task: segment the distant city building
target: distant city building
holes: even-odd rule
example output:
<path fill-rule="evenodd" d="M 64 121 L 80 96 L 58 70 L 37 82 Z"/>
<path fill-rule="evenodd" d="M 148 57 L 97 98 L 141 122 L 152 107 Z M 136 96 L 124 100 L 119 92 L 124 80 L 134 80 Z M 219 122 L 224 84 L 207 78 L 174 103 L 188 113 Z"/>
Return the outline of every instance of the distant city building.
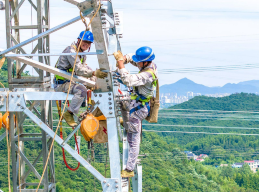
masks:
<path fill-rule="evenodd" d="M 193 153 L 190 151 L 184 151 L 184 152 L 187 156 L 188 160 L 192 159 L 196 160 L 198 156 Z"/>
<path fill-rule="evenodd" d="M 198 157 L 199 159 L 203 159 L 208 158 L 208 155 L 204 154 L 200 154 Z"/>
<path fill-rule="evenodd" d="M 206 160 L 198 158 L 194 160 L 197 161 L 202 162 Z"/>
<path fill-rule="evenodd" d="M 227 167 L 229 165 L 227 164 L 221 164 L 220 167 Z"/>
<path fill-rule="evenodd" d="M 195 93 L 190 91 L 185 94 L 187 95 L 179 95 L 176 93 L 165 93 L 161 94 L 160 98 L 161 106 L 164 107 L 168 107 L 185 102 L 195 97 L 195 96 L 199 96 L 203 95 L 200 93 Z M 204 96 L 213 97 L 223 97 L 228 96 L 231 94 L 229 93 L 218 93 L 214 94 L 207 94 Z"/>
<path fill-rule="evenodd" d="M 258 168 L 259 164 L 259 160 L 253 160 L 249 161 L 244 161 L 244 163 L 248 164 L 250 168 L 253 172 L 256 172 Z"/>
<path fill-rule="evenodd" d="M 245 164 L 243 163 L 234 163 L 232 166 L 232 168 L 240 168 Z"/>

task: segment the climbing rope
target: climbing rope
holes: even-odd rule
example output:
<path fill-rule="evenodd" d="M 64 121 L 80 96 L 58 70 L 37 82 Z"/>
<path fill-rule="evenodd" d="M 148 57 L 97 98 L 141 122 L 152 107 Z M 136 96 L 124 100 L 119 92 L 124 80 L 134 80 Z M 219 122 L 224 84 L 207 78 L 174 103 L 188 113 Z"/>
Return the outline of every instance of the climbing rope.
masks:
<path fill-rule="evenodd" d="M 57 128 L 54 135 L 53 140 L 51 144 L 48 156 L 43 171 L 40 181 L 37 187 L 36 192 L 38 192 L 39 188 L 41 183 L 47 167 L 49 159 L 53 146 L 55 139 L 56 136 L 59 129 L 60 123 L 62 120 L 65 109 L 66 103 L 67 105 L 68 97 L 70 92 L 72 80 L 74 73 L 76 61 L 76 58 L 73 65 L 73 69 L 72 71 L 69 85 L 66 98 L 62 112 L 61 116 L 58 123 Z M 78 48 L 77 46 L 76 56 L 75 58 L 79 57 L 78 56 L 79 51 L 81 46 L 82 41 L 87 30 L 88 29 L 86 29 L 83 35 L 81 40 L 80 41 Z M 99 0 L 99 4 L 98 8 L 93 16 L 90 21 L 88 25 L 88 27 L 89 27 L 92 21 L 97 14 L 100 9 L 101 5 L 101 1 Z"/>
<path fill-rule="evenodd" d="M 80 162 L 78 162 L 78 164 L 76 168 L 71 168 L 68 164 L 66 160 L 65 151 L 63 147 L 62 146 L 63 159 L 66 166 L 66 167 L 72 171 L 76 171 L 79 167 L 80 166 Z M 57 106 L 58 110 L 59 118 L 61 115 L 61 101 L 56 101 Z M 60 138 L 63 139 L 63 134 L 62 121 L 60 124 Z M 77 149 L 78 155 L 79 153 L 79 148 L 77 138 L 75 133 L 74 135 L 75 141 Z M 69 107 L 69 103 L 68 101 L 68 105 Z M 74 127 L 71 128 L 74 129 Z"/>

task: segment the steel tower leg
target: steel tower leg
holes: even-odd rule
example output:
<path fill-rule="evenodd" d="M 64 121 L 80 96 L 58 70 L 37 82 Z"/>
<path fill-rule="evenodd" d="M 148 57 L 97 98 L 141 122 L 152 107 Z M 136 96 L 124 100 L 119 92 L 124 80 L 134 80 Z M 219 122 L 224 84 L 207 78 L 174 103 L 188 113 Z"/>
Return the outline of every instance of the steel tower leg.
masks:
<path fill-rule="evenodd" d="M 42 156 L 44 166 L 47 159 L 49 148 L 48 144 L 50 143 L 47 136 L 46 132 L 42 130 L 41 134 L 37 133 L 33 133 L 30 135 L 37 135 L 38 137 L 29 138 L 23 126 L 26 115 L 19 113 L 15 113 L 18 119 L 19 124 L 16 126 L 19 130 L 20 142 L 17 144 L 18 138 L 17 131 L 15 130 L 13 118 L 14 112 L 10 112 L 10 137 L 11 145 L 12 170 L 13 178 L 13 192 L 17 191 L 21 187 L 21 191 L 27 191 L 26 187 L 29 185 L 37 185 L 37 183 L 29 183 L 26 180 L 28 176 L 33 172 L 40 181 L 41 173 L 38 173 L 35 167 L 38 161 Z M 23 4 L 26 0 L 12 0 L 14 1 L 5 0 L 6 8 L 6 32 L 7 48 L 10 48 L 20 43 L 20 30 L 37 29 L 37 33 L 40 34 L 49 29 L 49 0 L 36 0 L 36 5 L 30 0 L 28 1 L 37 13 L 37 21 L 36 25 L 20 26 L 19 19 L 24 19 L 19 15 L 19 11 Z M 15 91 L 16 88 L 24 88 L 28 87 L 41 88 L 51 88 L 50 79 L 51 81 L 50 73 L 34 68 L 38 75 L 33 77 L 24 76 L 23 71 L 27 65 L 18 60 L 7 58 L 8 70 L 8 81 L 10 90 Z M 42 180 L 42 190 L 38 191 L 46 192 L 50 191 L 55 192 L 54 153 L 54 149 L 52 149 L 48 166 L 45 172 L 44 177 Z M 38 116 L 44 123 L 48 124 L 51 129 L 53 129 L 52 118 L 51 102 L 47 101 L 40 101 L 41 106 L 38 112 L 35 106 L 35 102 L 27 102 L 31 105 L 29 109 L 37 112 Z M 27 141 L 42 142 L 42 149 L 39 149 L 39 154 L 33 162 L 30 162 L 26 156 L 26 149 L 23 144 Z M 49 53 L 50 49 L 49 44 L 49 35 L 38 39 L 38 43 L 30 53 Z M 19 148 L 21 153 L 20 166 L 21 186 L 18 185 L 18 176 L 19 164 L 17 156 L 17 152 L 16 143 Z M 49 56 L 38 56 L 38 61 L 47 65 L 50 65 L 50 61 Z M 14 53 L 18 54 L 22 53 L 26 55 L 26 51 L 20 46 Z M 29 166 L 29 170 L 25 168 Z"/>

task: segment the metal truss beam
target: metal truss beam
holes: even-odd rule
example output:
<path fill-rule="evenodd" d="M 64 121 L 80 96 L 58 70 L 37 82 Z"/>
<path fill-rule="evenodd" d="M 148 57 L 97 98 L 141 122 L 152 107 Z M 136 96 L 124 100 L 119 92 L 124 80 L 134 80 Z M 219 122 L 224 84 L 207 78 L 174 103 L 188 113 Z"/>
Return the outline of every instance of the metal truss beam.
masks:
<path fill-rule="evenodd" d="M 31 170 L 39 180 L 41 179 L 41 175 L 39 174 L 35 168 L 26 157 L 20 150 L 20 156 L 26 163 Z M 15 145 L 17 153 L 18 151 L 18 146 L 16 145 Z"/>
<path fill-rule="evenodd" d="M 9 93 L 10 129 L 10 140 L 12 144 L 13 176 L 13 191 L 17 192 L 17 188 L 18 164 L 16 160 L 16 156 L 17 146 L 20 148 L 21 162 L 21 180 L 23 184 L 19 186 L 23 192 L 34 192 L 34 189 L 26 189 L 26 186 L 37 186 L 39 183 L 26 183 L 26 179 L 32 171 L 39 180 L 40 176 L 36 170 L 35 166 L 39 159 L 43 159 L 45 165 L 50 143 L 54 140 L 69 153 L 100 181 L 104 192 L 128 192 L 129 180 L 121 177 L 120 155 L 118 130 L 121 135 L 119 123 L 119 108 L 116 104 L 116 95 L 118 91 L 118 85 L 113 78 L 112 73 L 108 73 L 107 79 L 97 79 L 96 83 L 85 78 L 76 76 L 73 77 L 73 81 L 79 82 L 91 87 L 95 87 L 96 92 L 92 94 L 92 99 L 97 103 L 99 108 L 107 119 L 108 140 L 111 178 L 106 178 L 102 175 L 73 149 L 67 143 L 75 131 L 69 134 L 65 141 L 58 136 L 54 136 L 52 117 L 52 100 L 66 100 L 66 93 L 52 92 L 46 88 L 50 88 L 50 73 L 59 75 L 70 80 L 71 74 L 50 66 L 50 56 L 59 55 L 68 55 L 64 53 L 58 54 L 51 54 L 49 47 L 49 34 L 65 27 L 81 19 L 80 16 L 76 17 L 53 28 L 49 29 L 49 9 L 48 0 L 33 0 L 38 4 L 34 4 L 32 0 L 28 0 L 32 6 L 37 12 L 37 24 L 33 25 L 19 26 L 19 10 L 25 0 L 16 0 L 9 2 L 9 0 L 4 0 L 7 2 L 6 9 L 6 25 L 7 49 L 1 52 L 0 55 L 7 57 L 8 65 L 8 79 L 11 91 L 18 87 L 38 87 L 42 88 L 38 90 L 18 90 Z M 116 64 L 114 57 L 109 57 L 114 52 L 121 49 L 119 40 L 122 36 L 122 24 L 121 15 L 113 10 L 112 0 L 101 2 L 102 4 L 101 9 L 93 20 L 91 26 L 95 41 L 96 52 L 92 53 L 79 53 L 79 55 L 89 55 L 96 54 L 98 59 L 99 67 L 109 72 L 114 71 Z M 54 152 L 52 149 L 48 166 L 41 184 L 45 188 L 38 191 L 46 192 L 48 191 L 55 192 L 55 177 Z M 26 159 L 23 147 L 25 140 L 42 140 L 42 149 L 37 157 L 32 164 Z M 92 17 L 96 7 L 98 7 L 98 0 L 64 0 L 76 6 L 83 12 L 83 16 L 87 16 Z M 23 122 L 27 116 L 35 122 L 42 130 L 41 134 L 31 134 L 31 136 L 23 132 Z M 133 192 L 142 192 L 142 166 L 137 166 L 135 170 L 136 174 L 133 184 Z M 38 35 L 20 43 L 20 30 L 25 30 L 28 29 L 38 29 Z M 23 71 L 28 64 L 37 70 L 39 77 L 27 78 L 21 76 Z M 128 143 L 126 137 L 126 132 L 124 132 L 123 141 L 123 168 L 125 168 L 128 156 Z M 17 142 L 17 136 L 13 121 L 13 117 L 14 113 L 18 113 L 20 140 L 19 144 L 15 147 L 15 142 Z M 22 47 L 38 40 L 36 47 L 32 50 L 31 54 L 27 54 Z M 6 97 L 0 103 L 0 111 L 6 111 Z M 16 69 L 17 77 L 13 77 L 13 60 L 16 60 Z M 41 104 L 41 109 L 38 111 L 34 106 L 37 99 Z M 29 166 L 30 170 L 25 170 L 25 163 Z M 26 102 L 28 102 L 32 105 L 27 109 Z M 38 57 L 38 61 L 32 60 L 32 57 Z M 6 136 L 1 134 L 0 141 Z M 7 94 L 3 92 L 0 95 L 4 96 Z M 16 34 L 12 37 L 12 31 Z M 73 98 L 70 94 L 68 99 Z M 14 26 L 9 25 L 15 22 Z M 32 114 L 32 109 L 36 112 Z"/>
<path fill-rule="evenodd" d="M 23 53 L 25 54 L 6 54 L 5 57 L 27 57 L 42 56 L 62 56 L 77 55 L 76 53 L 50 53 L 34 54 L 27 54 Z M 79 55 L 102 55 L 103 53 L 103 51 L 99 50 L 95 51 L 97 52 L 81 52 L 77 54 Z"/>
<path fill-rule="evenodd" d="M 8 58 L 12 58 L 11 59 L 17 60 L 31 66 L 35 67 L 53 74 L 61 76 L 67 79 L 70 79 L 71 77 L 71 73 L 61 70 L 51 66 L 46 65 L 42 63 L 25 57 L 18 57 L 12 56 Z M 85 84 L 90 87 L 94 87 L 95 86 L 95 82 L 92 81 L 83 77 L 74 75 L 72 79 L 74 81 L 79 82 Z"/>
<path fill-rule="evenodd" d="M 56 140 L 55 141 L 69 153 L 79 162 L 100 181 L 104 181 L 105 179 L 102 175 L 101 173 L 100 173 L 90 164 L 73 149 L 67 144 L 63 145 L 62 146 L 63 140 L 57 134 L 54 138 L 55 132 L 51 129 L 35 115 L 28 109 L 26 107 L 23 112 L 39 126 L 52 138 Z"/>
<path fill-rule="evenodd" d="M 80 20 L 82 18 L 79 16 L 77 17 L 76 17 L 55 27 L 46 31 L 35 36 L 14 46 L 7 49 L 1 52 L 0 53 L 2 55 L 4 55 L 15 50 L 32 42 L 50 34 L 67 26 L 76 22 Z M 93 9 L 92 9 L 87 12 L 82 15 L 85 16 L 86 16 L 91 13 Z"/>

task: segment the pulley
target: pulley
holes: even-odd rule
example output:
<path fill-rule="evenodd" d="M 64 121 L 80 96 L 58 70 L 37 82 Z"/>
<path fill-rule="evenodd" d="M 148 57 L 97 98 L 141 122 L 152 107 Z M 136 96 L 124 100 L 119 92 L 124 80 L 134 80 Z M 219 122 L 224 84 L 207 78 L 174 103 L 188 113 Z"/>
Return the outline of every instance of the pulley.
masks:
<path fill-rule="evenodd" d="M 80 129 L 81 133 L 87 142 L 88 141 L 89 141 L 94 138 L 94 137 L 97 133 L 99 129 L 99 120 L 94 116 L 90 113 L 88 113 L 85 118 L 81 121 L 81 125 Z"/>

